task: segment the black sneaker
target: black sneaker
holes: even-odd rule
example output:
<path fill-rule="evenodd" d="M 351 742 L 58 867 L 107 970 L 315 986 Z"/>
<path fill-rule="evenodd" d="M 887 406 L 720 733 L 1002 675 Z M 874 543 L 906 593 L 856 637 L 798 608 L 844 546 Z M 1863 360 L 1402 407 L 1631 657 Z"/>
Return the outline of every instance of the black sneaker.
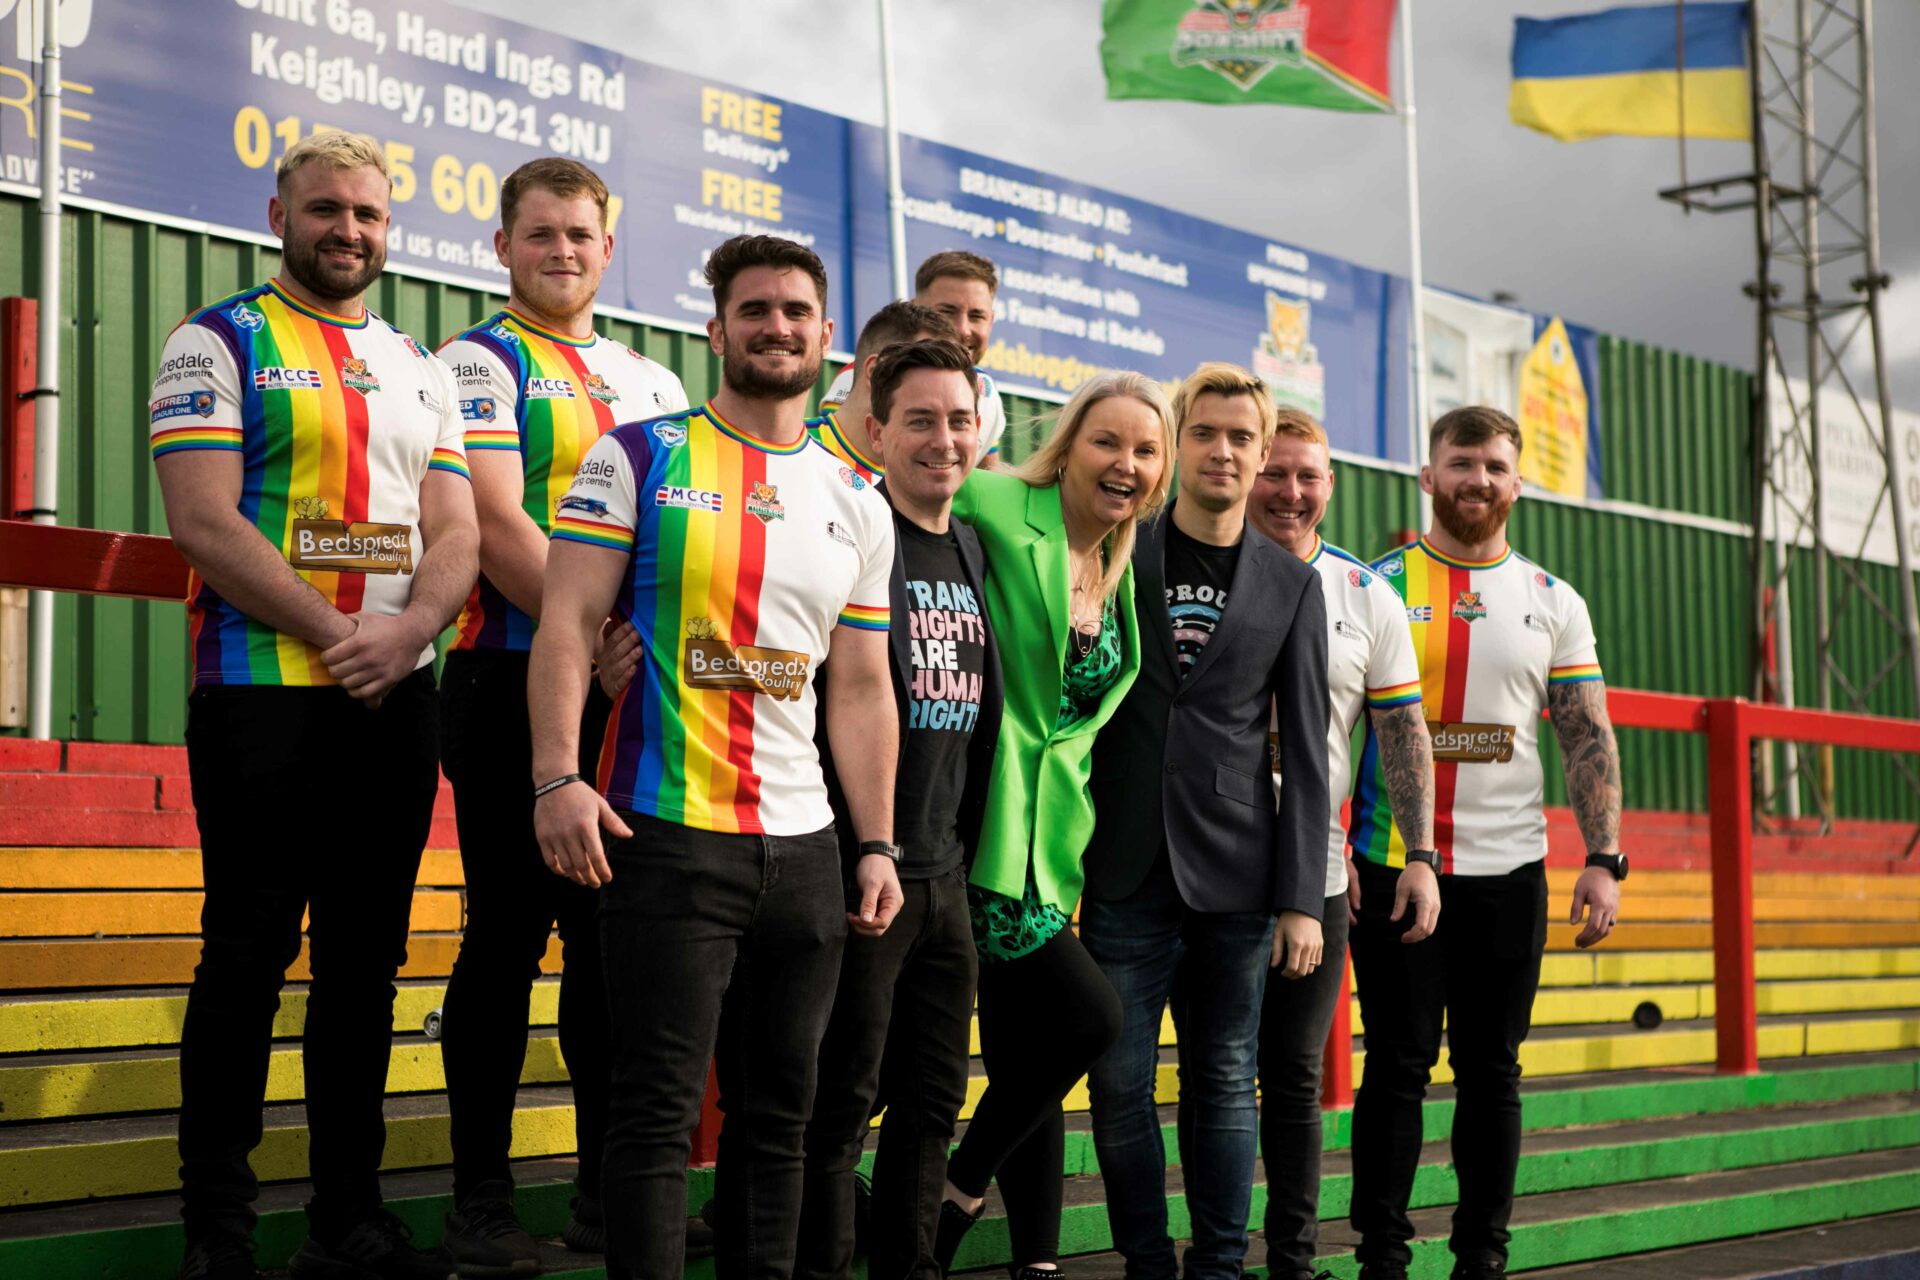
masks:
<path fill-rule="evenodd" d="M 1359 1280 L 1408 1280 L 1408 1270 L 1406 1264 L 1395 1262 L 1364 1264 L 1359 1271 Z"/>
<path fill-rule="evenodd" d="M 215 1232 L 189 1238 L 177 1274 L 177 1280 L 259 1280 L 254 1253 L 255 1247 L 251 1237 L 227 1232 Z"/>
<path fill-rule="evenodd" d="M 602 1254 L 606 1252 L 607 1237 L 603 1204 L 600 1199 L 577 1193 L 570 1202 L 572 1211 L 562 1237 L 567 1248 L 575 1252 Z"/>
<path fill-rule="evenodd" d="M 714 1256 L 716 1245 L 716 1236 L 712 1227 L 699 1217 L 687 1218 L 685 1256 L 690 1259 L 708 1258 Z"/>
<path fill-rule="evenodd" d="M 494 1180 L 477 1186 L 446 1219 L 441 1246 L 450 1253 L 461 1277 L 490 1278 L 538 1275 L 543 1270 L 537 1245 L 518 1220 L 512 1200 L 512 1184 Z"/>
<path fill-rule="evenodd" d="M 358 1224 L 329 1246 L 310 1235 L 290 1261 L 287 1273 L 295 1280 L 457 1280 L 452 1256 L 443 1248 L 423 1250 L 413 1245 L 411 1228 L 384 1209 L 376 1216 Z"/>
<path fill-rule="evenodd" d="M 1457 1262 L 1451 1274 L 1451 1280 L 1506 1280 L 1507 1275 L 1504 1262 L 1482 1261 L 1471 1263 L 1461 1263 Z"/>
<path fill-rule="evenodd" d="M 872 1185 L 870 1176 L 857 1172 L 853 1174 L 854 1188 L 854 1232 L 853 1257 L 858 1258 L 868 1256 L 871 1225 Z"/>

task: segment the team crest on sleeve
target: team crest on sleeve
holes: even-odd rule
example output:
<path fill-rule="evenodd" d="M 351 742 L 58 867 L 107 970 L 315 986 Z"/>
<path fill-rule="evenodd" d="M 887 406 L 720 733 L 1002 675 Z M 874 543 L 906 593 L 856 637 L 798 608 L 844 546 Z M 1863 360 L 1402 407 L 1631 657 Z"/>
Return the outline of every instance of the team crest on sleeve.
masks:
<path fill-rule="evenodd" d="M 1457 595 L 1452 611 L 1454 617 L 1470 623 L 1487 616 L 1487 609 L 1480 592 L 1474 591 L 1461 591 Z"/>
<path fill-rule="evenodd" d="M 1536 571 L 1534 575 L 1534 580 L 1537 585 L 1544 588 L 1552 588 L 1555 584 L 1556 580 L 1544 571 Z"/>
<path fill-rule="evenodd" d="M 402 334 L 400 336 L 405 347 L 417 357 L 424 359 L 428 354 L 422 346 L 410 335 Z"/>
<path fill-rule="evenodd" d="M 746 512 L 758 518 L 766 525 L 775 520 L 784 519 L 785 511 L 777 496 L 777 486 L 766 482 L 754 482 L 745 504 Z"/>
<path fill-rule="evenodd" d="M 843 466 L 838 469 L 838 477 L 853 490 L 859 491 L 868 487 L 867 482 L 863 479 L 850 468 Z"/>
<path fill-rule="evenodd" d="M 459 402 L 463 419 L 489 422 L 495 419 L 497 412 L 496 402 L 492 397 L 463 400 Z"/>
<path fill-rule="evenodd" d="M 591 516 L 608 517 L 609 509 L 605 501 L 570 495 L 561 499 L 557 506 L 558 511 L 575 510 Z"/>
<path fill-rule="evenodd" d="M 357 357 L 350 357 L 343 358 L 341 365 L 341 378 L 343 385 L 366 394 L 380 389 L 380 379 L 371 372 L 365 360 Z"/>
<path fill-rule="evenodd" d="M 1378 565 L 1378 570 L 1384 577 L 1398 577 L 1404 573 L 1404 560 L 1400 557 L 1395 557 Z"/>
<path fill-rule="evenodd" d="M 256 332 L 266 325 L 265 317 L 259 312 L 243 303 L 239 303 L 228 314 L 228 318 L 239 327 L 250 332 Z"/>
<path fill-rule="evenodd" d="M 679 446 L 686 441 L 687 433 L 684 426 L 669 420 L 662 420 L 654 423 L 651 428 L 652 433 L 662 445 L 670 448 Z M 659 392 L 655 396 L 659 399 Z"/>
<path fill-rule="evenodd" d="M 503 323 L 497 323 L 486 331 L 489 335 L 510 343 L 518 344 L 520 340 L 518 336 Z"/>
<path fill-rule="evenodd" d="M 1353 568 L 1348 571 L 1348 580 L 1351 586 L 1358 588 L 1364 588 L 1370 585 L 1373 576 L 1361 568 Z"/>
<path fill-rule="evenodd" d="M 211 417 L 216 405 L 216 394 L 208 390 L 166 396 L 155 400 L 150 404 L 151 422 L 156 423 L 173 418 L 187 416 Z"/>

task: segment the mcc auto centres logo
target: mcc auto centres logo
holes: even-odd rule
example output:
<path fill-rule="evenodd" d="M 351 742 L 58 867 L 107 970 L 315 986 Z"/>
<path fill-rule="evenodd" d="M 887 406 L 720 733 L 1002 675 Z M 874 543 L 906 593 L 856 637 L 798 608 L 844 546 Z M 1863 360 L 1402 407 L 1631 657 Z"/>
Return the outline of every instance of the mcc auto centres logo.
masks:
<path fill-rule="evenodd" d="M 1309 7 L 1303 0 L 1195 0 L 1194 7 L 1179 20 L 1169 56 L 1176 67 L 1201 66 L 1213 71 L 1246 92 L 1276 67 L 1303 66 Z"/>

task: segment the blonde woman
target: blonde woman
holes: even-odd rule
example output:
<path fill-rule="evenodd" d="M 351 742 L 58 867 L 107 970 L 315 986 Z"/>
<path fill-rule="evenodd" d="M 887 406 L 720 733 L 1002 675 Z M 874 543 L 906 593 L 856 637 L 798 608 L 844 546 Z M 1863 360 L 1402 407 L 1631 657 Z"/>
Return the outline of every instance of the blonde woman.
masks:
<path fill-rule="evenodd" d="M 950 1165 L 935 1256 L 949 1268 L 962 1237 L 979 1215 L 987 1185 L 998 1173 L 1009 1208 L 1016 1267 L 1050 1272 L 1057 1262 L 1062 1170 L 1061 1099 L 1120 1032 L 1119 998 L 1068 927 L 1084 883 L 1080 859 L 1094 824 L 1086 783 L 1092 742 L 1132 683 L 1140 662 L 1130 559 L 1137 525 L 1164 506 L 1172 477 L 1173 424 L 1168 400 L 1158 382 L 1137 373 L 1111 371 L 1085 383 L 1062 410 L 1052 436 L 1030 461 L 1012 473 L 975 472 L 957 496 L 952 513 L 977 531 L 988 561 L 986 597 L 1004 673 L 1004 708 L 981 836 L 970 874 L 969 899 L 981 964 L 978 1001 L 982 1050 L 990 1081 Z"/>

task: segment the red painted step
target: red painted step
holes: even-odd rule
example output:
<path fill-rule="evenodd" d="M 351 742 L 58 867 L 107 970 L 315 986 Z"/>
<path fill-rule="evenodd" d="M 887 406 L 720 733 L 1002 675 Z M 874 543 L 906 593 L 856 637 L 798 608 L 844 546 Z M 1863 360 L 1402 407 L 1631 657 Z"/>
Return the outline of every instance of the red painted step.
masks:
<path fill-rule="evenodd" d="M 199 847 L 199 833 L 194 817 L 190 813 L 103 809 L 0 806 L 0 846 L 95 847 L 139 848 L 148 847 Z"/>
<path fill-rule="evenodd" d="M 58 772 L 62 766 L 62 743 L 56 741 L 20 738 L 0 737 L 0 771 Z"/>
<path fill-rule="evenodd" d="M 10 772 L 0 774 L 0 807 L 28 807 L 131 810 L 155 808 L 158 796 L 158 781 L 151 776 L 96 774 Z"/>
<path fill-rule="evenodd" d="M 75 773 L 106 773 L 160 775 L 184 775 L 187 771 L 186 747 L 90 742 L 71 742 L 66 744 L 64 771 Z"/>

